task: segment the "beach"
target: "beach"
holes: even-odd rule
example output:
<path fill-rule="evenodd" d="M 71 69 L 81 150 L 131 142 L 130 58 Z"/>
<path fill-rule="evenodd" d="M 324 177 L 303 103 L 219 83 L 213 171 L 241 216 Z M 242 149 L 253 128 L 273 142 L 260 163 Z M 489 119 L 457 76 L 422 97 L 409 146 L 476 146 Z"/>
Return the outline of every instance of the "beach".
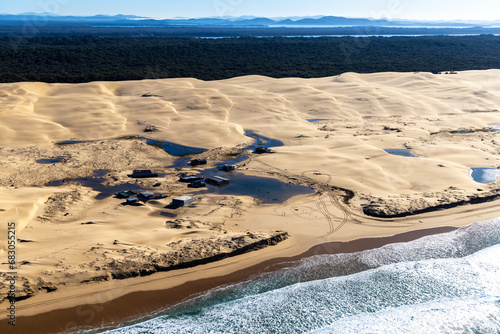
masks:
<path fill-rule="evenodd" d="M 7 325 L 7 265 L 2 270 L 1 332 L 53 333 L 114 325 L 153 313 L 196 294 L 221 285 L 238 282 L 260 273 L 275 270 L 285 263 L 314 255 L 356 252 L 439 233 L 500 216 L 496 205 L 500 190 L 496 177 L 500 164 L 498 130 L 500 123 L 500 82 L 498 70 L 460 72 L 456 74 L 404 73 L 344 74 L 334 77 L 311 79 L 278 79 L 254 76 L 207 82 L 189 78 L 76 84 L 17 83 L 0 85 L 0 125 L 5 135 L 0 138 L 0 215 L 2 219 L 0 244 L 3 263 L 7 253 L 7 222 L 16 223 L 16 327 Z M 195 189 L 179 181 L 180 173 L 228 176 L 232 186 L 248 181 L 248 187 Z M 137 188 L 167 196 L 130 206 L 113 193 Z M 173 198 L 186 195 L 197 197 L 194 203 L 178 209 L 167 207 Z M 251 151 L 259 137 L 262 144 L 273 143 L 270 153 L 257 154 Z M 154 178 L 130 178 L 132 170 L 150 170 L 159 175 Z M 216 169 L 224 161 L 235 161 L 235 171 L 228 173 Z M 205 158 L 208 165 L 189 166 L 188 159 Z M 179 154 L 167 151 L 174 144 L 188 150 Z M 483 168 L 479 177 L 474 174 L 474 168 Z"/>

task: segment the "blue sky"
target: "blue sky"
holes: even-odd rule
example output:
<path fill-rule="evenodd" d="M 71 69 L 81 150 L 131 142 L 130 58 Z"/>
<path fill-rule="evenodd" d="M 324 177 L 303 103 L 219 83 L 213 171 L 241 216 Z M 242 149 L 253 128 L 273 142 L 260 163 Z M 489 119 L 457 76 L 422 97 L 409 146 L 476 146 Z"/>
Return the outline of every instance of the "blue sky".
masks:
<path fill-rule="evenodd" d="M 500 19 L 500 0 L 492 0 L 456 1 L 450 0 L 162 0 L 55 0 L 2 0 L 0 7 L 0 12 L 13 14 L 25 12 L 50 12 L 62 15 L 129 14 L 159 18 L 186 17 L 205 17 L 229 15 L 233 16 L 250 15 L 272 17 L 287 16 L 333 15 L 351 17 L 394 18 L 411 19 L 444 20 L 461 19 L 494 20 Z"/>

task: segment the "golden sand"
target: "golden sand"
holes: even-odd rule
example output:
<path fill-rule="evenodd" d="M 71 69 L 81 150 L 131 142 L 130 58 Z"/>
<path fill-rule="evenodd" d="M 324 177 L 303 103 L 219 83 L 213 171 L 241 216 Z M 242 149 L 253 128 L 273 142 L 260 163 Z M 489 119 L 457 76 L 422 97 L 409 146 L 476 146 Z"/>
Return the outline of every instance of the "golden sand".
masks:
<path fill-rule="evenodd" d="M 19 318 L 88 303 L 99 304 L 136 291 L 166 290 L 196 279 L 216 277 L 250 267 L 271 259 L 296 256 L 320 244 L 370 237 L 379 237 L 439 226 L 459 226 L 499 216 L 494 200 L 500 191 L 499 183 L 479 184 L 470 177 L 470 167 L 500 167 L 498 134 L 489 130 L 500 124 L 500 70 L 462 72 L 456 75 L 434 75 L 427 73 L 346 74 L 320 79 L 277 79 L 255 76 L 208 82 L 191 79 L 176 79 L 70 84 L 22 83 L 0 85 L 0 179 L 1 257 L 5 260 L 7 221 L 17 222 L 18 293 L 31 298 L 16 303 Z M 245 130 L 283 141 L 285 146 L 273 148 L 274 154 L 253 155 L 239 171 L 251 175 L 275 178 L 316 188 L 315 194 L 297 196 L 282 204 L 263 204 L 248 196 L 203 194 L 195 205 L 173 211 L 164 208 L 171 198 L 196 192 L 177 182 L 178 170 L 166 169 L 176 158 L 138 139 L 116 139 L 125 136 L 141 136 L 209 149 L 200 156 L 212 163 L 240 154 L 254 140 L 245 136 Z M 56 187 L 44 186 L 51 181 L 91 176 L 94 170 L 107 170 L 105 186 L 131 182 L 127 175 L 134 169 L 150 169 L 161 174 L 159 190 L 170 197 L 137 207 L 124 205 L 117 198 L 95 199 L 97 192 L 72 182 Z M 113 279 L 113 272 L 123 267 L 143 269 L 164 255 L 181 261 L 228 252 L 274 236 L 284 230 L 290 237 L 276 245 L 208 264 L 121 280 Z M 389 155 L 383 149 L 411 149 L 418 159 Z M 368 217 L 363 212 L 363 206 L 386 216 L 407 216 L 399 218 Z M 157 178 L 133 181 L 145 189 L 151 189 Z M 45 165 L 36 163 L 37 159 L 60 158 L 61 162 Z M 1 310 L 6 308 L 7 285 L 3 285 Z M 55 145 L 64 140 L 89 141 L 72 145 Z M 146 126 L 154 126 L 158 131 L 144 133 Z M 167 220 L 179 225 L 170 229 Z M 470 201 L 485 203 L 471 205 Z"/>

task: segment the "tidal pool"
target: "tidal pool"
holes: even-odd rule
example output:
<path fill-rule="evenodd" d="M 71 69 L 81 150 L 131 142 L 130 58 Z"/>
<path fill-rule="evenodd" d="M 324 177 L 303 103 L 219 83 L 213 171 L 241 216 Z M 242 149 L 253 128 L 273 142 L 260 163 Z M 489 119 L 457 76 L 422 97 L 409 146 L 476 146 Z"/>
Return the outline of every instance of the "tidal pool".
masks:
<path fill-rule="evenodd" d="M 417 156 L 413 154 L 410 150 L 406 149 L 386 149 L 384 151 L 392 155 L 394 155 L 406 157 L 417 157 Z"/>
<path fill-rule="evenodd" d="M 182 145 L 172 142 L 152 139 L 150 139 L 143 137 L 139 137 L 138 139 L 147 141 L 146 144 L 157 147 L 162 148 L 166 152 L 173 156 L 184 156 L 192 154 L 199 154 L 208 151 L 207 149 L 195 147 L 191 147 Z"/>
<path fill-rule="evenodd" d="M 253 150 L 258 147 L 263 147 L 268 148 L 284 146 L 283 142 L 279 140 L 270 138 L 260 135 L 257 134 L 251 131 L 245 131 L 245 135 L 249 137 L 251 137 L 255 139 L 254 143 L 244 148 L 244 150 Z"/>
<path fill-rule="evenodd" d="M 62 158 L 49 158 L 47 159 L 40 159 L 36 160 L 37 163 L 42 164 L 53 164 L 58 163 L 62 161 Z"/>
<path fill-rule="evenodd" d="M 471 176 L 473 180 L 479 183 L 485 183 L 483 184 L 489 183 L 496 182 L 498 178 L 500 175 L 500 169 L 493 168 L 477 167 L 471 167 Z"/>
<path fill-rule="evenodd" d="M 282 203 L 294 196 L 305 194 L 311 194 L 316 191 L 309 187 L 296 184 L 283 182 L 279 180 L 270 178 L 246 175 L 238 172 L 222 172 L 217 169 L 208 169 L 201 172 L 206 178 L 217 175 L 221 176 L 229 180 L 229 185 L 220 187 L 207 184 L 207 189 L 200 192 L 198 194 L 209 193 L 214 193 L 224 195 L 249 196 L 263 201 L 263 203 L 270 204 Z"/>
<path fill-rule="evenodd" d="M 226 164 L 232 164 L 236 165 L 237 164 L 245 161 L 249 159 L 249 157 L 247 156 L 239 156 L 239 157 L 228 159 L 225 160 L 221 162 L 217 162 L 216 165 L 219 166 Z"/>
<path fill-rule="evenodd" d="M 107 198 L 113 196 L 115 193 L 123 191 L 141 189 L 141 187 L 135 184 L 122 184 L 114 186 L 105 186 L 101 184 L 105 181 L 104 177 L 107 173 L 107 171 L 101 170 L 96 170 L 93 177 L 86 177 L 71 179 L 65 179 L 48 182 L 45 186 L 53 187 L 57 187 L 67 182 L 76 182 L 81 184 L 82 186 L 91 188 L 95 191 L 97 191 L 100 193 L 94 198 L 99 200 Z"/>
<path fill-rule="evenodd" d="M 187 157 L 189 158 L 180 158 L 175 160 L 172 165 L 164 167 L 167 168 L 182 168 L 190 166 L 189 164 L 191 160 L 191 158 Z"/>
<path fill-rule="evenodd" d="M 125 136 L 123 137 L 115 138 L 112 140 L 129 140 L 134 139 L 145 140 L 146 144 L 160 148 L 171 155 L 176 156 L 183 156 L 191 154 L 199 154 L 208 151 L 207 149 L 195 147 L 186 146 L 175 143 L 174 142 L 159 140 L 136 136 Z M 71 140 L 58 142 L 57 141 L 56 145 L 71 145 L 83 143 L 95 142 L 100 140 L 89 140 L 85 141 Z"/>

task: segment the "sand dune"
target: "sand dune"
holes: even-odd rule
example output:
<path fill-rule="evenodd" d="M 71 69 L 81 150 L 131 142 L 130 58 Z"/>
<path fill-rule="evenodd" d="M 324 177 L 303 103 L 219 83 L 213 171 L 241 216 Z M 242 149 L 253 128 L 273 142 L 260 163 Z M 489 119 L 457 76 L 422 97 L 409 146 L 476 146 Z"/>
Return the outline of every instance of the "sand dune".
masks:
<path fill-rule="evenodd" d="M 116 267 L 130 268 L 129 274 L 148 269 L 148 263 L 137 259 L 148 258 L 151 264 L 162 256 L 176 257 L 187 252 L 191 259 L 227 252 L 268 239 L 280 231 L 289 232 L 290 239 L 253 255 L 241 255 L 241 260 L 209 273 L 193 270 L 190 275 L 216 275 L 274 257 L 299 254 L 320 243 L 372 236 L 383 236 L 412 230 L 445 225 L 457 226 L 498 216 L 493 200 L 500 196 L 499 182 L 481 184 L 472 180 L 470 167 L 500 167 L 500 141 L 494 127 L 500 125 L 500 70 L 462 72 L 456 75 L 433 75 L 429 73 L 407 73 L 347 74 L 319 79 L 277 79 L 255 76 L 208 82 L 192 79 L 176 79 L 70 84 L 22 83 L 0 85 L 0 208 L 1 221 L 16 221 L 19 244 L 19 273 L 27 289 L 19 293 L 33 297 L 19 303 L 23 315 L 35 314 L 40 311 L 30 306 L 55 294 L 81 290 L 97 281 L 112 281 Z M 248 196 L 202 194 L 196 205 L 175 211 L 164 209 L 172 197 L 197 192 L 176 181 L 178 172 L 192 169 L 166 169 L 176 158 L 138 138 L 119 139 L 125 136 L 139 136 L 207 149 L 200 157 L 207 158 L 210 164 L 239 155 L 251 154 L 251 159 L 239 168 L 244 174 L 275 178 L 312 187 L 317 193 L 295 197 L 282 204 L 263 204 Z M 107 170 L 103 185 L 110 186 L 130 182 L 143 188 L 167 193 L 169 198 L 137 207 L 125 206 L 115 198 L 96 199 L 98 192 L 74 182 L 67 182 L 57 187 L 44 186 L 51 181 L 89 177 L 96 170 Z M 255 155 L 241 150 L 255 140 L 244 135 L 246 129 L 282 141 L 284 146 L 273 148 L 274 154 Z M 159 180 L 132 180 L 126 176 L 134 169 L 151 169 L 161 174 Z M 384 149 L 410 149 L 416 158 L 389 155 Z M 411 215 L 435 207 L 456 204 L 452 209 Z M 56 164 L 38 164 L 36 160 L 59 158 Z M 387 220 L 366 215 L 407 216 Z M 55 145 L 66 140 L 84 141 L 73 145 Z M 68 305 L 56 300 L 50 307 L 54 309 Z M 184 282 L 184 278 L 168 281 L 171 286 Z M 1 239 L 2 254 L 5 254 L 5 239 Z M 0 289 L 5 296 L 7 285 L 2 285 Z M 2 225 L 1 235 L 6 235 L 6 227 Z M 148 126 L 156 131 L 144 133 Z M 157 188 L 152 187 L 158 181 L 163 184 Z M 471 201 L 484 204 L 467 205 Z"/>

